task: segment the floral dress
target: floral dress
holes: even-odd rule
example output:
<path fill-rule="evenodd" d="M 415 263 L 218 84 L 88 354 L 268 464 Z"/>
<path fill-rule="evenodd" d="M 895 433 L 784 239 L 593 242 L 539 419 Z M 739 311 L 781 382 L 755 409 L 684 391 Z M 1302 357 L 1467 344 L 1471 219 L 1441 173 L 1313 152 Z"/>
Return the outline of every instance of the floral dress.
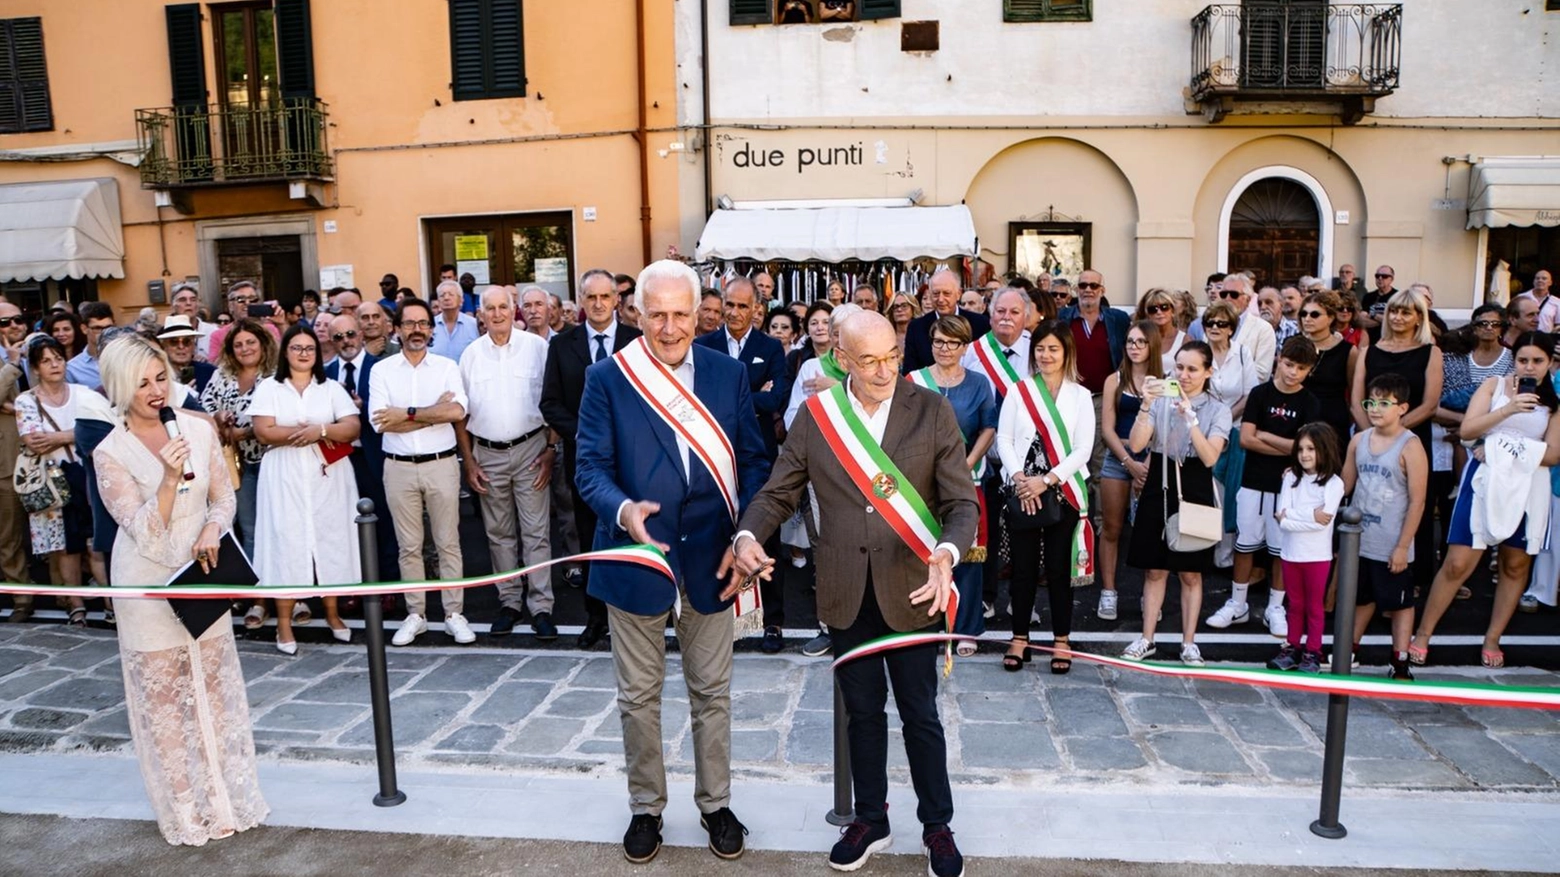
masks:
<path fill-rule="evenodd" d="M 70 499 L 63 508 L 28 514 L 32 551 L 38 555 L 63 551 L 83 551 L 90 528 L 90 511 L 86 494 L 83 469 L 67 446 L 50 452 L 47 456 L 58 462 L 65 473 L 71 489 Z M 93 392 L 78 385 L 66 384 L 68 394 L 66 404 L 58 408 L 46 405 L 31 391 L 19 395 L 14 403 L 19 435 L 24 437 L 30 434 L 74 430 L 77 393 Z M 45 410 L 52 422 L 44 416 Z"/>
<path fill-rule="evenodd" d="M 214 415 L 220 412 L 229 412 L 235 416 L 235 425 L 242 428 L 251 427 L 251 421 L 248 409 L 256 388 L 266 378 L 258 376 L 247 392 L 241 391 L 237 376 L 220 369 L 211 379 L 200 396 L 200 402 L 205 409 Z M 238 447 L 240 463 L 247 465 L 258 465 L 267 448 L 256 439 L 251 437 L 240 440 Z"/>

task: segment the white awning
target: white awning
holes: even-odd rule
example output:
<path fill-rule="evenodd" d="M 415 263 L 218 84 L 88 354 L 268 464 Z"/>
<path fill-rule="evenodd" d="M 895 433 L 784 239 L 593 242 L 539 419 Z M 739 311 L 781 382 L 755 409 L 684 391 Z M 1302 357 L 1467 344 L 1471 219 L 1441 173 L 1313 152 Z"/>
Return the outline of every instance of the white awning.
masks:
<path fill-rule="evenodd" d="M 920 257 L 942 258 L 976 255 L 976 236 L 970 211 L 963 205 L 936 207 L 824 207 L 789 209 L 717 209 L 706 225 L 696 248 L 697 260 L 749 258 L 761 261 L 775 260 L 841 262 L 851 258 L 866 261 L 889 258 L 905 261 Z"/>
<path fill-rule="evenodd" d="M 124 247 L 116 180 L 109 178 L 0 185 L 0 282 L 76 278 L 124 278 Z"/>
<path fill-rule="evenodd" d="M 1470 177 L 1467 228 L 1522 226 L 1560 227 L 1560 157 L 1490 157 L 1474 163 Z"/>

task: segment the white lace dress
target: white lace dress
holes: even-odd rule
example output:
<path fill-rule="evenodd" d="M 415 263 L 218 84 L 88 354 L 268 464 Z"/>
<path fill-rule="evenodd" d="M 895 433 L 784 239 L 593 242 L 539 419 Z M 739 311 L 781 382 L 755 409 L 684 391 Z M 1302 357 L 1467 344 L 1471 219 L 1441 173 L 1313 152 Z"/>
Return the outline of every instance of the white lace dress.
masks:
<path fill-rule="evenodd" d="M 198 639 L 192 638 L 165 601 L 144 599 L 115 600 L 129 724 L 147 792 L 162 834 L 170 844 L 198 845 L 259 825 L 269 812 L 258 785 L 247 697 L 231 624 L 219 619 Z M 118 586 L 162 584 L 189 560 L 198 533 L 209 520 L 229 531 L 237 503 L 215 431 L 205 421 L 179 413 L 179 426 L 190 442 L 196 476 L 187 492 L 177 496 L 168 525 L 158 515 L 156 493 L 164 471 L 160 459 L 120 424 L 94 452 L 99 490 L 108 511 L 120 527 L 112 555 L 111 583 Z"/>

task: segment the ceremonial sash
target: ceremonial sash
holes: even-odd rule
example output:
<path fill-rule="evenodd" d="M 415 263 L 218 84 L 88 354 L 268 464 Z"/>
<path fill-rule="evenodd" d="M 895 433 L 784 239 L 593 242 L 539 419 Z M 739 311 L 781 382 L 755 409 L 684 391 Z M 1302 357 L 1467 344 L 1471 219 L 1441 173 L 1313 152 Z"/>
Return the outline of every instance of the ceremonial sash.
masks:
<path fill-rule="evenodd" d="M 984 371 L 990 379 L 999 397 L 1004 398 L 1011 387 L 1020 382 L 1022 378 L 1018 371 L 1004 354 L 994 332 L 989 332 L 973 342 L 973 350 Z"/>
<path fill-rule="evenodd" d="M 734 449 L 721 426 L 692 392 L 677 381 L 670 369 L 651 355 L 646 340 L 641 337 L 613 355 L 613 359 L 637 393 L 674 433 L 686 441 L 693 456 L 705 466 L 719 487 L 733 522 L 737 521 L 737 486 Z"/>
<path fill-rule="evenodd" d="M 848 373 L 838 362 L 834 350 L 831 349 L 828 353 L 818 358 L 824 374 L 835 381 L 843 382 Z"/>
<path fill-rule="evenodd" d="M 905 378 L 922 387 L 941 394 L 942 390 L 933 377 L 931 366 L 907 374 Z M 972 477 L 975 484 L 981 483 L 986 471 L 986 462 L 984 454 L 972 468 Z M 968 445 L 969 439 L 960 428 L 962 440 Z"/>
<path fill-rule="evenodd" d="M 1071 453 L 1073 449 L 1069 433 L 1052 396 L 1043 379 L 1038 375 L 1014 385 L 1042 441 L 1049 459 L 1058 462 Z M 1079 520 L 1074 533 L 1071 564 L 1072 574 L 1075 584 L 1085 584 L 1092 580 L 1094 569 L 1094 534 L 1088 518 L 1088 493 L 1082 467 L 1069 478 L 1058 485 L 1064 498 L 1079 514 Z"/>

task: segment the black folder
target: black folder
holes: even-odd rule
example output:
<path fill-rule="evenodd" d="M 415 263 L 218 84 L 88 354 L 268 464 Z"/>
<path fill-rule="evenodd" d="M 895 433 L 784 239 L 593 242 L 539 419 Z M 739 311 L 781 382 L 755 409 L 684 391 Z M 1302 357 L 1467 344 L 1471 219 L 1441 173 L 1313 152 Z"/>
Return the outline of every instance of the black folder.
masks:
<path fill-rule="evenodd" d="M 191 561 L 175 573 L 166 584 L 170 586 L 213 585 L 252 586 L 258 584 L 258 578 L 247 556 L 230 531 L 222 536 L 219 542 L 218 563 L 208 572 L 204 572 L 198 563 Z M 176 616 L 194 638 L 199 638 L 213 623 L 230 616 L 231 598 L 178 598 L 170 597 L 167 602 Z"/>

